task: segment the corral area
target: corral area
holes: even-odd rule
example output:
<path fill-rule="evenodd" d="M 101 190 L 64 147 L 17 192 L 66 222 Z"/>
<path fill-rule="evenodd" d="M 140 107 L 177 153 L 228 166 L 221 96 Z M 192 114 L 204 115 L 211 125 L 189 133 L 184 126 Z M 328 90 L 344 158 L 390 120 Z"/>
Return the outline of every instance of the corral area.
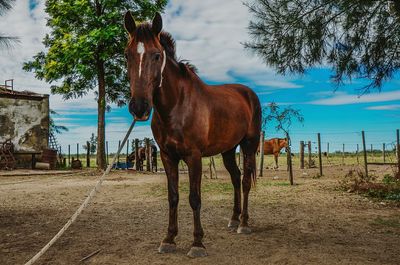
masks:
<path fill-rule="evenodd" d="M 218 179 L 202 178 L 202 221 L 206 236 L 204 240 L 209 256 L 205 258 L 191 259 L 186 256 L 192 240 L 192 213 L 188 200 L 188 174 L 181 174 L 180 183 L 179 234 L 176 240 L 179 251 L 174 254 L 157 254 L 157 248 L 167 229 L 168 204 L 166 192 L 166 178 L 164 173 L 148 174 L 131 171 L 114 171 L 107 178 L 102 188 L 88 208 L 51 249 L 39 260 L 38 264 L 77 264 L 82 258 L 95 251 L 100 250 L 96 255 L 83 263 L 88 264 L 398 264 L 400 249 L 400 210 L 398 202 L 376 201 L 339 189 L 339 182 L 352 166 L 326 166 L 323 177 L 316 178 L 319 169 L 295 170 L 295 186 L 289 186 L 286 170 L 267 170 L 250 194 L 250 224 L 254 232 L 249 235 L 240 235 L 227 229 L 233 201 L 232 188 L 228 174 L 218 166 Z M 84 199 L 95 183 L 100 173 L 92 170 L 86 170 L 63 175 L 17 176 L 0 176 L 0 264 L 22 264 L 31 258 L 64 224 Z M 378 176 L 391 171 L 388 167 L 374 166 L 369 169 Z"/>

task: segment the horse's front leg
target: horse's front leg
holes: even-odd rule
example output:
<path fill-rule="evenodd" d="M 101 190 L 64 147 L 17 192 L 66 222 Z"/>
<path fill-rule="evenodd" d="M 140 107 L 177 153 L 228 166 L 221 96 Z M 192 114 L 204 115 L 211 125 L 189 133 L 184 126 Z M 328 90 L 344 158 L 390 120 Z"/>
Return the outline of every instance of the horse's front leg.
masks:
<path fill-rule="evenodd" d="M 201 183 L 202 167 L 201 156 L 199 152 L 198 154 L 194 154 L 184 159 L 187 165 L 189 170 L 189 174 L 190 190 L 189 199 L 190 205 L 193 211 L 194 227 L 194 240 L 191 248 L 187 255 L 190 257 L 203 257 L 207 255 L 205 248 L 202 241 L 204 234 L 200 219 L 201 201 Z"/>
<path fill-rule="evenodd" d="M 169 220 L 168 231 L 167 235 L 163 240 L 160 245 L 159 250 L 158 248 L 159 253 L 170 253 L 176 251 L 176 244 L 174 240 L 178 233 L 177 213 L 177 209 L 179 200 L 179 193 L 178 184 L 179 180 L 178 171 L 178 167 L 179 159 L 173 158 L 168 154 L 161 151 L 160 153 L 167 177 L 168 183 L 168 190 L 169 212 Z"/>
<path fill-rule="evenodd" d="M 275 169 L 278 169 L 279 167 L 278 162 L 278 158 L 279 154 L 275 153 L 274 155 L 275 163 Z"/>

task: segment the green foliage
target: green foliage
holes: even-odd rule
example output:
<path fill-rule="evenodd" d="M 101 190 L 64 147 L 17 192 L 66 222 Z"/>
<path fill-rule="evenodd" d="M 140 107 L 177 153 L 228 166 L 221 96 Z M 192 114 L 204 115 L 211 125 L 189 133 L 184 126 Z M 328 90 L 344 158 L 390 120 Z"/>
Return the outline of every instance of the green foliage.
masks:
<path fill-rule="evenodd" d="M 282 109 L 275 103 L 273 102 L 267 105 L 269 106 L 263 108 L 262 127 L 265 131 L 268 122 L 272 122 L 276 124 L 275 128 L 277 132 L 278 131 L 284 131 L 285 133 L 289 133 L 290 128 L 294 120 L 296 120 L 301 123 L 304 123 L 304 118 L 299 110 L 293 108 L 289 106 L 283 109 Z"/>
<path fill-rule="evenodd" d="M 23 68 L 27 71 L 33 71 L 38 79 L 51 83 L 51 93 L 60 94 L 66 99 L 83 96 L 99 85 L 98 76 L 104 74 L 106 86 L 106 102 L 123 105 L 129 93 L 124 55 L 124 50 L 127 40 L 127 35 L 124 31 L 123 23 L 123 15 L 128 9 L 132 9 L 137 19 L 142 20 L 152 17 L 156 11 L 160 10 L 167 4 L 166 0 L 159 1 L 141 0 L 137 1 L 109 0 L 105 1 L 69 0 L 46 0 L 46 11 L 48 15 L 47 26 L 52 30 L 44 38 L 43 43 L 47 49 L 34 56 L 33 60 L 25 63 Z"/>
<path fill-rule="evenodd" d="M 0 31 L 0 49 L 1 47 L 10 48 L 12 44 L 13 43 L 18 42 L 18 38 L 14 37 L 7 36 L 3 36 Z M 0 0 L 0 16 L 3 15 L 12 8 L 12 4 L 16 1 L 14 0 Z"/>
<path fill-rule="evenodd" d="M 92 133 L 89 141 L 88 141 L 90 145 L 90 149 L 89 151 L 91 155 L 95 154 L 96 152 L 97 147 L 97 143 L 98 137 L 93 133 Z M 88 146 L 87 145 L 83 145 L 84 150 L 87 150 L 88 148 Z"/>
<path fill-rule="evenodd" d="M 349 192 L 355 192 L 366 195 L 366 196 L 383 200 L 389 200 L 400 201 L 400 180 L 388 174 L 383 177 L 382 181 L 378 181 L 376 177 L 371 175 L 367 177 L 360 171 L 350 170 L 340 182 L 339 182 L 342 189 L 346 190 Z"/>
<path fill-rule="evenodd" d="M 387 185 L 395 184 L 399 184 L 400 186 L 400 179 L 396 178 L 389 174 L 385 174 L 383 178 L 382 182 Z"/>
<path fill-rule="evenodd" d="M 138 147 L 141 148 L 141 147 L 145 147 L 146 140 L 149 139 L 150 145 L 155 145 L 155 143 L 154 139 L 148 138 L 145 137 L 145 138 L 141 140 L 139 139 L 138 143 Z M 131 143 L 132 152 L 135 152 L 135 142 L 134 139 Z"/>
<path fill-rule="evenodd" d="M 50 134 L 54 134 L 53 135 L 57 134 L 61 134 L 63 132 L 67 132 L 68 130 L 68 128 L 64 126 L 56 125 L 52 116 L 58 115 L 59 114 L 55 111 L 53 110 L 50 110 L 50 117 L 49 126 Z"/>
<path fill-rule="evenodd" d="M 317 65 L 330 64 L 334 73 L 332 80 L 338 85 L 342 84 L 346 79 L 359 78 L 368 78 L 371 83 L 362 89 L 363 94 L 373 88 L 381 88 L 384 81 L 393 78 L 394 73 L 400 68 L 400 2 L 384 0 L 355 0 L 351 1 L 343 0 L 255 0 L 247 4 L 254 17 L 249 26 L 252 41 L 245 44 L 246 47 L 252 50 L 263 59 L 266 64 L 276 69 L 279 74 L 294 73 L 304 73 L 307 68 Z"/>

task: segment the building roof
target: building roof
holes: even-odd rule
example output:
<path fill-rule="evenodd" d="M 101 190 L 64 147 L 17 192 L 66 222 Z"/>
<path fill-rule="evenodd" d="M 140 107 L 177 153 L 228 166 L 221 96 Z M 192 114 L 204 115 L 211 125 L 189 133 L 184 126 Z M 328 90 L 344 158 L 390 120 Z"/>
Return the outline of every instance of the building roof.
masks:
<path fill-rule="evenodd" d="M 12 90 L 8 89 L 8 86 L 0 85 L 0 98 L 11 98 L 20 99 L 37 100 L 41 100 L 45 98 L 47 98 L 50 96 L 47 94 L 40 94 L 29 91 L 20 91 Z"/>

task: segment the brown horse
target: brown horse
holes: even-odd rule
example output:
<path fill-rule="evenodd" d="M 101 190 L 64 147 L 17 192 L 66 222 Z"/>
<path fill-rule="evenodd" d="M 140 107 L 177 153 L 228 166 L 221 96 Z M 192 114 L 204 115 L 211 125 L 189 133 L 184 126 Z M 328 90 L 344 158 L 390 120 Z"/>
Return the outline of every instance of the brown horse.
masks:
<path fill-rule="evenodd" d="M 283 148 L 287 148 L 288 144 L 287 138 L 271 138 L 273 139 L 265 140 L 264 141 L 264 155 L 266 155 L 273 154 L 274 156 L 276 168 L 279 168 L 278 162 L 278 158 L 281 150 Z"/>
<path fill-rule="evenodd" d="M 139 156 L 137 161 L 135 161 L 136 159 L 136 152 L 132 152 L 127 158 L 127 162 L 131 162 L 131 164 L 134 160 L 139 166 L 138 167 L 140 171 L 143 171 L 143 166 L 144 162 L 146 159 L 146 149 L 145 147 L 141 147 L 139 148 L 138 149 L 138 156 Z"/>
<path fill-rule="evenodd" d="M 129 110 L 136 120 L 147 120 L 154 108 L 151 125 L 154 137 L 160 149 L 161 158 L 165 169 L 168 181 L 169 221 L 167 236 L 163 240 L 159 248 L 160 253 L 172 252 L 176 250 L 175 238 L 178 232 L 177 211 L 179 198 L 178 187 L 178 164 L 181 159 L 188 165 L 190 187 L 189 202 L 193 211 L 194 227 L 194 240 L 188 256 L 192 257 L 207 256 L 202 240 L 204 234 L 200 219 L 201 199 L 201 187 L 202 165 L 201 158 L 222 153 L 224 164 L 230 174 L 234 189 L 234 201 L 233 214 L 228 226 L 237 229 L 237 233 L 251 233 L 248 224 L 248 197 L 251 186 L 255 181 L 255 154 L 257 150 L 260 132 L 261 110 L 259 100 L 255 93 L 247 87 L 238 84 L 213 86 L 206 85 L 198 76 L 192 66 L 176 59 L 175 50 L 175 43 L 170 34 L 162 31 L 162 17 L 157 13 L 151 24 L 145 23 L 137 26 L 130 12 L 126 12 L 124 20 L 125 27 L 129 34 L 129 40 L 126 50 L 126 54 L 131 93 L 131 100 L 129 104 Z M 240 145 L 244 153 L 244 175 L 241 183 L 241 174 L 235 160 L 235 148 Z M 241 184 L 243 187 L 243 206 L 241 209 Z"/>

